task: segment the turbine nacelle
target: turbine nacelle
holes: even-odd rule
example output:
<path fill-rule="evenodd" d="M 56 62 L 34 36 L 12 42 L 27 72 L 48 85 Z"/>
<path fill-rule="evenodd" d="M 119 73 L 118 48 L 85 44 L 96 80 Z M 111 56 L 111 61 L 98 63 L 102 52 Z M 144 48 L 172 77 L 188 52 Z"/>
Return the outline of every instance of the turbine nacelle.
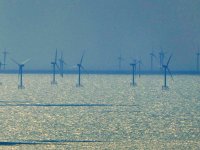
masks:
<path fill-rule="evenodd" d="M 23 64 L 18 65 L 21 67 L 22 67 L 26 66 Z"/>
<path fill-rule="evenodd" d="M 162 65 L 163 68 L 168 68 L 168 66 L 166 65 Z"/>
<path fill-rule="evenodd" d="M 132 64 L 129 65 L 133 66 L 136 66 L 136 63 Z"/>
<path fill-rule="evenodd" d="M 156 57 L 156 55 L 152 52 L 150 54 L 152 57 Z"/>
<path fill-rule="evenodd" d="M 19 73 L 21 71 L 22 73 L 22 68 L 26 65 L 22 64 L 17 65 L 19 66 Z"/>
<path fill-rule="evenodd" d="M 84 68 L 81 64 L 77 64 L 78 68 L 84 69 Z"/>

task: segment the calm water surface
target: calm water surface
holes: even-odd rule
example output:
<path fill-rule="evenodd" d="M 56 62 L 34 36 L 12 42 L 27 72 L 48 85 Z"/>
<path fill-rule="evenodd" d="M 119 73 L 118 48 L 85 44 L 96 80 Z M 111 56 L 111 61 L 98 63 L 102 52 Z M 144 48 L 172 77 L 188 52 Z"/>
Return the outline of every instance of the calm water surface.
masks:
<path fill-rule="evenodd" d="M 25 90 L 17 90 L 17 75 L 8 75 L 4 74 L 0 76 L 0 81 L 3 83 L 0 87 L 0 149 L 96 149 L 200 149 L 200 77 L 190 75 L 186 76 L 182 75 L 174 77 L 174 81 L 168 80 L 170 88 L 167 92 L 162 90 L 163 76 L 143 76 L 140 78 L 136 77 L 137 87 L 130 87 L 131 75 L 82 75 L 82 81 L 83 87 L 79 88 L 76 87 L 77 75 L 65 75 L 64 78 L 57 76 L 57 85 L 51 85 L 51 75 L 33 75 L 25 74 L 24 79 Z"/>

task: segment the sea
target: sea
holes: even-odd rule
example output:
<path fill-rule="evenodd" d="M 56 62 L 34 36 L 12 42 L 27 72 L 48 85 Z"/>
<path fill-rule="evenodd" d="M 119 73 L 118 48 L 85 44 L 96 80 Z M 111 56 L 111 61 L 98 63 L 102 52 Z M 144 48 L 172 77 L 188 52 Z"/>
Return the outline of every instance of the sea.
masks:
<path fill-rule="evenodd" d="M 78 78 L 76 74 L 65 74 L 63 78 L 56 74 L 57 85 L 51 85 L 52 78 L 52 74 L 24 74 L 23 79 L 24 89 L 18 89 L 18 74 L 0 74 L 0 84 L 0 149 L 23 149 L 27 150 L 60 149 L 115 149 L 119 150 L 134 149 L 173 149 L 184 150 L 189 149 L 200 150 L 200 76 L 194 75 L 175 75 L 173 80 L 167 77 L 168 90 L 162 90 L 164 75 L 142 75 L 140 78 L 136 76 L 136 86 L 131 85 L 132 75 L 107 75 L 83 74 L 81 77 L 81 87 L 76 86 Z"/>

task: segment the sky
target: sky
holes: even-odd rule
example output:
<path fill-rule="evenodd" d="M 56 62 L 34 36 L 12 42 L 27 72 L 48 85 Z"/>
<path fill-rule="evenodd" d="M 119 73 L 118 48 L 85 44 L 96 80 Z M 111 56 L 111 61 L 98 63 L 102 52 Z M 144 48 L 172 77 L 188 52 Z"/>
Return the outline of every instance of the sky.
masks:
<path fill-rule="evenodd" d="M 20 62 L 28 58 L 32 58 L 30 62 L 25 65 L 26 69 L 43 70 L 48 70 L 52 67 L 50 63 L 53 59 L 56 47 L 58 50 L 58 56 L 63 50 L 64 59 L 67 64 L 67 69 L 72 69 L 80 60 L 83 51 L 85 51 L 85 56 L 83 62 L 84 67 L 89 70 L 113 70 L 118 69 L 118 58 L 120 53 L 125 60 L 122 63 L 122 69 L 127 70 L 131 69 L 130 64 L 132 60 L 141 58 L 143 64 L 142 69 L 150 69 L 150 57 L 149 53 L 153 50 L 157 55 L 161 48 L 167 53 L 166 60 L 171 53 L 173 56 L 170 65 L 171 70 L 195 70 L 195 54 L 200 44 L 200 0 L 0 0 L 0 61 L 3 57 L 2 52 L 5 47 L 9 53 L 7 64 L 7 69 L 14 69 L 18 67 L 9 59 L 12 58 Z"/>

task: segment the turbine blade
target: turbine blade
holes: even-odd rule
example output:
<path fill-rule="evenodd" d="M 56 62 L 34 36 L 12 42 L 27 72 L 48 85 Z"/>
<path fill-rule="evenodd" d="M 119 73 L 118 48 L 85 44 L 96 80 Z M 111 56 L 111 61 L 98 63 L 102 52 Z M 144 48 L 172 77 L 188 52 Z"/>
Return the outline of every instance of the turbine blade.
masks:
<path fill-rule="evenodd" d="M 21 64 L 25 65 L 24 64 L 28 63 L 31 59 L 30 58 L 26 60 L 21 63 Z"/>
<path fill-rule="evenodd" d="M 17 61 L 12 58 L 11 59 L 15 64 L 20 65 Z"/>
<path fill-rule="evenodd" d="M 172 56 L 171 54 L 168 60 L 167 65 L 168 66 Z"/>
<path fill-rule="evenodd" d="M 80 67 L 84 70 L 86 69 L 81 65 Z"/>
<path fill-rule="evenodd" d="M 152 56 L 156 58 L 158 57 L 153 53 Z"/>
<path fill-rule="evenodd" d="M 59 73 L 62 77 L 62 71 L 57 63 L 55 64 L 58 70 L 59 70 Z"/>
<path fill-rule="evenodd" d="M 57 61 L 57 50 L 56 48 L 55 57 L 55 64 Z"/>
<path fill-rule="evenodd" d="M 62 62 L 66 65 L 68 64 L 64 61 Z"/>
<path fill-rule="evenodd" d="M 172 74 L 169 68 L 167 66 L 167 69 L 172 79 L 172 81 L 174 81 L 173 78 Z"/>
<path fill-rule="evenodd" d="M 81 65 L 81 70 L 82 68 L 87 75 L 88 73 L 88 71 L 82 66 Z"/>
<path fill-rule="evenodd" d="M 55 64 L 59 71 L 61 71 L 61 70 L 58 64 L 56 62 Z"/>
<path fill-rule="evenodd" d="M 83 52 L 80 62 L 80 66 L 82 63 L 83 59 L 85 52 L 86 51 Z"/>
<path fill-rule="evenodd" d="M 61 50 L 61 58 L 59 59 L 63 60 L 63 52 Z"/>

